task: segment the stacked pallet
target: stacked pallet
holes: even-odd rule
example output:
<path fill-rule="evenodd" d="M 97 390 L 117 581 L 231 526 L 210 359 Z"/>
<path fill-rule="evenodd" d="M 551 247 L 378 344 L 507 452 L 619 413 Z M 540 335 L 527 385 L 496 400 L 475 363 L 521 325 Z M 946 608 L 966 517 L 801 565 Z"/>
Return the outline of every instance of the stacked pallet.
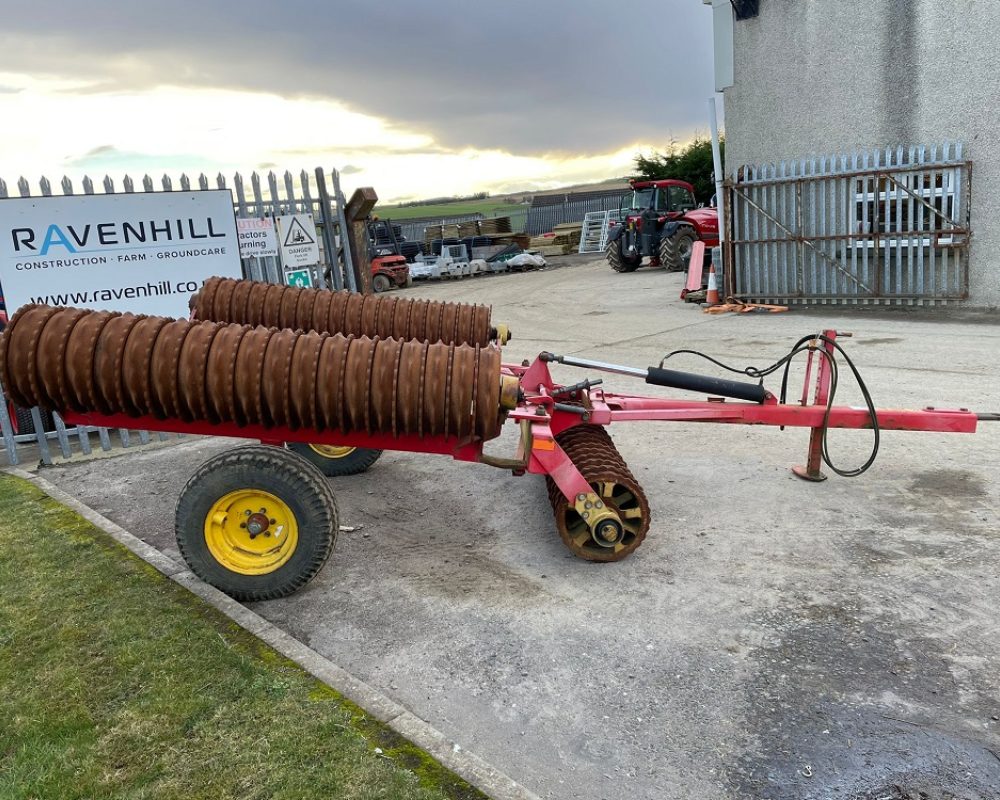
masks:
<path fill-rule="evenodd" d="M 512 232 L 511 220 L 509 216 L 488 219 L 426 226 L 424 230 L 425 244 L 429 248 L 434 240 L 461 239 L 478 236 L 494 236 L 507 235 Z"/>
<path fill-rule="evenodd" d="M 468 222 L 443 224 L 430 226 L 425 227 L 425 244 L 429 246 L 434 240 L 453 239 L 460 239 L 478 235 L 477 221 L 470 221 Z"/>
<path fill-rule="evenodd" d="M 530 241 L 529 249 L 536 250 L 543 256 L 562 255 L 577 252 L 581 237 L 582 223 L 564 223 L 554 227 L 552 233 L 533 237 Z"/>
<path fill-rule="evenodd" d="M 525 233 L 517 233 L 504 237 L 495 239 L 494 242 L 512 243 L 510 242 L 517 244 L 522 250 L 526 250 L 530 245 L 530 236 Z"/>
<path fill-rule="evenodd" d="M 494 234 L 489 236 L 494 246 L 507 246 L 515 243 L 521 250 L 529 250 L 531 238 L 528 234 L 522 233 L 512 233 L 510 234 Z"/>
<path fill-rule="evenodd" d="M 508 234 L 512 232 L 512 228 L 511 221 L 509 216 L 495 217 L 497 218 L 486 219 L 479 221 L 479 231 L 480 235 Z"/>
<path fill-rule="evenodd" d="M 581 237 L 583 221 L 579 222 L 565 223 L 553 227 L 553 231 L 557 237 L 565 236 L 567 240 L 567 244 L 572 247 L 574 253 L 579 245 Z"/>

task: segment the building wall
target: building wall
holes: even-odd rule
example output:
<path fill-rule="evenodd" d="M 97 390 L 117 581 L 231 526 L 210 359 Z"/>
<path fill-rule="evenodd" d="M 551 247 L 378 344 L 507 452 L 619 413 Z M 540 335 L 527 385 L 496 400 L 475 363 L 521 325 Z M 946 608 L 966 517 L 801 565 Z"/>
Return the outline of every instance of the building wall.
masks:
<path fill-rule="evenodd" d="M 963 142 L 966 157 L 973 161 L 970 269 L 970 304 L 1000 308 L 1000 17 L 1000 1 L 985 0 L 761 0 L 759 17 L 735 22 L 734 51 L 735 85 L 725 90 L 726 170 L 730 175 L 741 165 L 899 145 L 937 144 L 946 140 Z"/>

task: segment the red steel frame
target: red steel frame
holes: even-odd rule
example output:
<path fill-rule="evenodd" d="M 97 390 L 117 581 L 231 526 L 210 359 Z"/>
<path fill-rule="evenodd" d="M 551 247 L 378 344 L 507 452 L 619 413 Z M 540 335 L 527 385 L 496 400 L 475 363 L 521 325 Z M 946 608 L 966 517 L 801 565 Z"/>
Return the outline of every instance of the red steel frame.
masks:
<path fill-rule="evenodd" d="M 769 392 L 762 404 L 711 397 L 705 400 L 684 400 L 607 393 L 595 388 L 580 390 L 577 399 L 584 404 L 575 412 L 555 408 L 561 386 L 553 381 L 547 363 L 540 358 L 526 366 L 503 365 L 504 373 L 518 377 L 523 396 L 508 417 L 522 425 L 522 436 L 515 459 L 500 459 L 484 454 L 482 440 L 410 435 L 366 434 L 250 425 L 240 426 L 233 423 L 185 422 L 175 419 L 67 412 L 62 416 L 71 424 L 254 439 L 279 446 L 288 441 L 448 455 L 457 460 L 485 463 L 510 469 L 517 474 L 529 473 L 549 475 L 569 500 L 593 490 L 555 440 L 555 435 L 578 424 L 609 425 L 614 422 L 645 421 L 671 421 L 802 427 L 811 428 L 807 465 L 793 468 L 796 474 L 810 480 L 823 480 L 820 465 L 824 427 L 839 428 L 863 429 L 873 427 L 867 408 L 833 406 L 826 421 L 831 379 L 829 360 L 816 354 L 821 345 L 832 356 L 836 331 L 824 331 L 827 342 L 815 341 L 808 358 L 802 396 L 798 404 L 782 404 Z M 876 410 L 879 429 L 971 433 L 977 429 L 977 415 L 969 410 L 928 408 L 921 410 Z M 819 358 L 813 403 L 806 400 L 815 356 Z"/>

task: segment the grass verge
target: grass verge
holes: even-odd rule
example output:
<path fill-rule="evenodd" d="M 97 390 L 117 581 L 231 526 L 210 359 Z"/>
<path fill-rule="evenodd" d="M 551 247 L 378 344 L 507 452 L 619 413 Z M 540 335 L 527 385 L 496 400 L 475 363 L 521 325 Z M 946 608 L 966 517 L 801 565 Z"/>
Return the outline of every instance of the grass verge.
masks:
<path fill-rule="evenodd" d="M 209 606 L 164 577 L 77 515 L 22 479 L 0 473 L 0 776 L 0 799 L 12 798 L 176 798 L 213 800 L 270 798 L 419 799 L 484 800 L 484 795 Z"/>

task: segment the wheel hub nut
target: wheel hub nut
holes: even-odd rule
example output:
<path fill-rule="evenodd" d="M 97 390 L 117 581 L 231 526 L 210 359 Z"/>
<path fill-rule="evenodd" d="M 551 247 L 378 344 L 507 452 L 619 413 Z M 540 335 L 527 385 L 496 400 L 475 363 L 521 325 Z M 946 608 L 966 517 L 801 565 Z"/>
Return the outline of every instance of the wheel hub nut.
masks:
<path fill-rule="evenodd" d="M 598 534 L 605 543 L 614 544 L 618 542 L 622 535 L 622 531 L 621 527 L 612 521 L 608 521 L 599 526 Z"/>
<path fill-rule="evenodd" d="M 251 538 L 253 538 L 267 531 L 269 524 L 269 519 L 265 514 L 257 513 L 250 516 L 246 524 L 247 529 Z"/>

